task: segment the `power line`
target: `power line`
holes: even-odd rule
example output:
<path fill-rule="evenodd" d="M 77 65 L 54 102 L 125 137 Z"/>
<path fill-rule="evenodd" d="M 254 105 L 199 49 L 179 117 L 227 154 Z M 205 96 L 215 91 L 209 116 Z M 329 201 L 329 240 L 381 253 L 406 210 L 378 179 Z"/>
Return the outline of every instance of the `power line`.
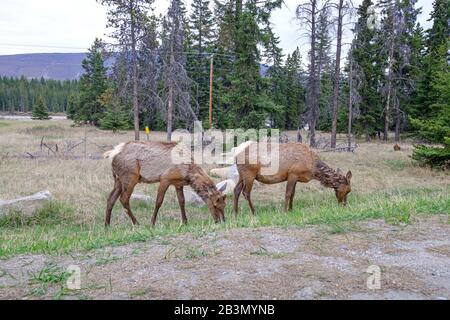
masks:
<path fill-rule="evenodd" d="M 3 43 L 0 43 L 0 46 L 17 47 L 24 47 L 43 48 L 47 48 L 66 49 L 86 50 L 88 49 L 86 48 L 65 46 L 41 45 L 22 44 Z"/>

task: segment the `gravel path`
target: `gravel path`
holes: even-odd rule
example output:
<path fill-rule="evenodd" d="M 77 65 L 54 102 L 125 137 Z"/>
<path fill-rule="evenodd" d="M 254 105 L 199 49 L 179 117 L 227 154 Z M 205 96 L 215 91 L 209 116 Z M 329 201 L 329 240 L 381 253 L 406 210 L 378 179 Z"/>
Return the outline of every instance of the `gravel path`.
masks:
<path fill-rule="evenodd" d="M 415 217 L 412 224 L 405 226 L 391 226 L 380 220 L 366 221 L 352 225 L 347 233 L 333 234 L 328 227 L 236 229 L 228 232 L 210 233 L 199 235 L 185 235 L 122 246 L 64 256 L 24 255 L 0 261 L 0 299 L 33 299 L 74 298 L 109 299 L 344 299 L 450 299 L 450 231 L 449 216 Z M 57 274 L 56 270 L 63 270 L 70 265 L 78 265 L 81 270 L 81 290 L 67 290 L 59 283 L 44 283 L 35 280 L 41 271 L 53 266 L 49 275 Z M 368 288 L 367 283 L 370 275 L 367 271 L 373 265 L 380 270 L 380 289 Z M 378 282 L 368 281 L 376 287 Z"/>

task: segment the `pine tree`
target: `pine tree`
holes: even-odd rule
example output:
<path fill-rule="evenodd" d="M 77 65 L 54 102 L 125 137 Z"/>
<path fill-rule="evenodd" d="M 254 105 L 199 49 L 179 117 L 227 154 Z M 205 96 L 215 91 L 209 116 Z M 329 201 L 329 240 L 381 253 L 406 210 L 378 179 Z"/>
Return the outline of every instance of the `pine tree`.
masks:
<path fill-rule="evenodd" d="M 261 56 L 259 46 L 264 47 L 264 55 L 279 64 L 282 58 L 281 51 L 277 46 L 278 40 L 271 31 L 270 24 L 270 18 L 272 10 L 281 6 L 281 1 L 278 0 L 266 1 L 264 6 L 260 6 L 256 0 L 249 0 L 245 2 L 241 0 L 236 0 L 234 3 L 234 28 L 233 36 L 235 60 L 233 67 L 234 71 L 231 78 L 231 89 L 227 97 L 231 108 L 230 121 L 244 128 L 258 128 L 264 125 L 266 121 L 270 119 L 271 115 L 282 112 L 281 108 L 267 95 L 268 83 L 261 76 L 260 70 Z"/>
<path fill-rule="evenodd" d="M 434 3 L 434 9 L 431 15 L 433 18 L 433 27 L 428 31 L 427 46 L 427 51 L 424 60 L 424 72 L 421 84 L 421 89 L 419 97 L 423 105 L 419 119 L 410 118 L 411 126 L 417 131 L 417 135 L 430 142 L 442 145 L 440 146 L 427 146 L 422 144 L 415 146 L 412 157 L 420 163 L 448 169 L 450 168 L 450 67 L 448 61 L 448 53 L 450 49 L 450 28 L 448 24 L 450 17 L 450 12 L 448 4 L 448 0 L 436 0 Z"/>
<path fill-rule="evenodd" d="M 436 114 L 431 107 L 436 99 L 435 94 L 431 87 L 435 74 L 435 73 L 440 71 L 442 67 L 442 47 L 448 46 L 448 40 L 450 36 L 450 27 L 448 22 L 450 19 L 449 0 L 435 0 L 433 4 L 433 10 L 431 14 L 431 18 L 433 22 L 432 28 L 426 31 L 426 38 L 425 43 L 426 51 L 421 64 L 422 73 L 418 82 L 417 89 L 417 98 L 415 104 L 417 107 L 417 117 L 420 119 L 427 119 L 434 118 Z"/>
<path fill-rule="evenodd" d="M 106 110 L 104 115 L 100 121 L 100 128 L 104 130 L 112 130 L 114 133 L 118 130 L 126 130 L 132 128 L 131 118 L 130 120 L 129 112 L 119 105 L 117 100 L 112 89 L 108 89 L 102 96 L 100 99 Z"/>
<path fill-rule="evenodd" d="M 423 84 L 422 81 L 424 75 L 425 65 L 424 59 L 425 51 L 425 37 L 423 29 L 418 22 L 415 28 L 412 36 L 410 40 L 411 55 L 410 60 L 410 69 L 409 73 L 412 81 L 415 85 L 415 89 L 411 94 L 409 99 L 405 103 L 405 113 L 409 115 L 414 118 L 422 117 L 422 111 L 423 105 L 420 100 L 421 95 L 423 98 L 422 89 Z"/>
<path fill-rule="evenodd" d="M 213 34 L 213 26 L 212 13 L 209 7 L 210 0 L 193 0 L 191 7 L 192 8 L 190 18 L 189 24 L 192 35 L 192 49 L 197 52 L 201 55 L 204 52 L 211 46 Z"/>
<path fill-rule="evenodd" d="M 305 110 L 305 91 L 302 82 L 303 71 L 300 51 L 298 46 L 291 56 L 288 55 L 286 62 L 286 93 L 285 122 L 283 127 L 289 130 L 293 130 L 297 128 L 300 116 Z"/>
<path fill-rule="evenodd" d="M 258 27 L 253 5 L 248 5 L 237 17 L 236 33 L 235 35 L 236 57 L 234 67 L 234 73 L 231 80 L 232 89 L 229 93 L 229 100 L 233 111 L 229 114 L 235 119 L 230 120 L 235 122 L 236 126 L 244 128 L 257 128 L 262 126 L 268 115 L 262 104 L 264 100 L 261 96 L 261 79 L 259 65 L 259 52 L 257 47 L 258 41 Z"/>
<path fill-rule="evenodd" d="M 372 0 L 364 0 L 357 10 L 358 20 L 355 26 L 355 37 L 352 44 L 353 72 L 355 81 L 354 86 L 358 92 L 358 96 L 360 97 L 358 114 L 355 114 L 354 128 L 357 134 L 364 134 L 367 141 L 377 133 L 381 131 L 381 124 L 379 120 L 381 113 L 381 96 L 378 90 L 382 73 L 382 67 L 379 54 L 380 50 L 380 43 L 376 41 L 377 32 L 368 22 L 373 18 L 371 10 L 373 5 Z"/>
<path fill-rule="evenodd" d="M 214 32 L 213 17 L 210 9 L 208 0 L 194 0 L 191 5 L 191 13 L 189 23 L 189 29 L 191 33 L 190 38 L 190 50 L 198 54 L 196 55 L 191 55 L 187 67 L 189 71 L 189 77 L 194 81 L 192 96 L 195 99 L 199 106 L 198 116 L 202 119 L 206 119 L 208 114 L 209 94 L 209 68 L 210 56 L 205 53 L 212 53 L 212 48 Z"/>
<path fill-rule="evenodd" d="M 78 93 L 78 80 L 68 80 L 62 81 L 50 79 L 44 79 L 40 80 L 34 78 L 29 80 L 24 77 L 16 78 L 0 77 L 0 111 L 12 111 L 27 112 L 31 111 L 39 97 L 42 96 L 49 106 L 51 112 L 63 112 L 67 109 L 68 96 Z"/>
<path fill-rule="evenodd" d="M 77 98 L 74 94 L 70 94 L 67 101 L 67 106 L 66 110 L 67 118 L 73 120 L 75 119 L 78 108 L 78 103 Z"/>
<path fill-rule="evenodd" d="M 413 40 L 417 17 L 421 10 L 415 8 L 416 0 L 383 0 L 380 5 L 382 9 L 383 16 L 381 29 L 379 33 L 379 41 L 386 71 L 383 81 L 384 111 L 384 140 L 387 141 L 388 135 L 388 131 L 391 126 L 391 119 L 393 119 L 395 124 L 395 142 L 400 141 L 400 132 L 403 128 L 405 123 L 404 111 L 401 106 L 406 105 L 412 94 L 416 85 L 412 76 L 413 67 L 411 63 Z"/>
<path fill-rule="evenodd" d="M 145 26 L 143 27 L 142 36 L 138 49 L 138 66 L 139 84 L 138 88 L 140 107 L 140 119 L 141 127 L 149 126 L 154 129 L 157 125 L 157 121 L 159 117 L 158 111 L 158 106 L 160 103 L 158 92 L 159 70 L 161 66 L 160 64 L 158 52 L 159 45 L 158 40 L 158 18 L 151 16 Z M 131 95 L 128 93 L 132 90 L 128 90 L 124 93 L 127 97 L 121 95 L 121 101 L 124 101 L 123 105 L 131 106 L 131 102 L 127 104 Z"/>
<path fill-rule="evenodd" d="M 420 163 L 443 168 L 450 169 L 450 69 L 447 63 L 441 71 L 434 73 L 434 79 L 431 84 L 431 88 L 434 92 L 435 101 L 430 107 L 435 115 L 435 118 L 424 120 L 410 119 L 411 125 L 418 131 L 417 134 L 428 141 L 434 143 L 441 144 L 442 146 L 436 146 L 416 145 L 413 153 L 412 158 L 420 162 Z M 445 56 L 447 50 L 441 50 L 442 57 L 442 63 L 446 62 Z"/>
<path fill-rule="evenodd" d="M 332 42 L 330 33 L 331 31 L 331 22 L 329 17 L 331 14 L 331 7 L 325 6 L 319 13 L 317 24 L 317 55 L 316 59 L 317 63 L 317 72 L 319 80 L 319 111 L 316 115 L 316 121 L 318 129 L 323 130 L 330 130 L 331 126 L 332 111 L 331 108 L 332 86 L 332 72 L 333 67 L 331 53 L 331 46 Z"/>
<path fill-rule="evenodd" d="M 213 118 L 214 126 L 223 129 L 234 126 L 234 117 L 230 116 L 231 109 L 230 102 L 228 98 L 231 85 L 231 78 L 234 67 L 234 41 L 235 29 L 234 0 L 230 0 L 223 3 L 216 1 L 214 3 L 213 20 L 215 25 L 214 34 L 214 39 L 212 47 L 212 52 L 217 53 L 214 57 L 213 106 Z"/>
<path fill-rule="evenodd" d="M 35 120 L 46 120 L 50 119 L 48 112 L 48 110 L 44 100 L 42 96 L 40 96 L 37 101 L 33 108 L 32 113 L 32 119 Z"/>
<path fill-rule="evenodd" d="M 104 44 L 100 39 L 96 39 L 89 51 L 86 57 L 82 62 L 82 66 L 84 70 L 84 74 L 80 77 L 80 89 L 79 108 L 76 113 L 75 122 L 88 122 L 97 125 L 104 112 L 104 108 L 99 99 L 106 90 L 108 86 L 107 73 L 107 69 L 105 65 L 106 56 L 104 48 Z"/>

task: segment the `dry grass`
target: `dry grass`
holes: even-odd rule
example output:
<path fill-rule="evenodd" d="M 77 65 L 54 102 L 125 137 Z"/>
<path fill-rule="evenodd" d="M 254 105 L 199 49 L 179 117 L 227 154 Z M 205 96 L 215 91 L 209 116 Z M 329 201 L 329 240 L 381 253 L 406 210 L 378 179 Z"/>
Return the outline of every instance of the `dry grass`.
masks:
<path fill-rule="evenodd" d="M 46 189 L 50 190 L 57 200 L 67 203 L 75 208 L 80 221 L 92 222 L 104 206 L 106 197 L 112 187 L 112 180 L 109 161 L 85 159 L 71 160 L 55 158 L 55 157 L 34 159 L 20 158 L 10 158 L 11 155 L 39 154 L 41 138 L 63 147 L 66 141 L 81 142 L 87 134 L 86 152 L 88 156 L 100 157 L 104 151 L 117 144 L 134 138 L 133 132 L 124 132 L 115 134 L 93 128 L 71 127 L 71 121 L 3 121 L 9 124 L 0 129 L 0 157 L 8 153 L 8 158 L 1 160 L 0 171 L 0 199 L 7 199 L 31 194 Z M 343 152 L 320 153 L 321 157 L 333 167 L 340 167 L 343 171 L 352 170 L 353 174 L 352 187 L 354 192 L 362 194 L 398 189 L 416 187 L 427 188 L 449 186 L 449 174 L 413 165 L 409 157 L 412 151 L 412 146 L 406 143 L 402 144 L 402 151 L 394 152 L 391 143 L 367 143 L 359 142 L 359 146 L 355 154 Z M 285 184 L 255 187 L 254 197 L 256 201 L 280 202 L 283 197 Z M 331 192 L 316 182 L 298 185 L 298 198 L 308 193 Z M 156 185 L 137 185 L 135 192 L 155 195 Z M 164 140 L 165 132 L 151 132 L 151 140 Z M 84 153 L 84 143 L 73 150 L 73 155 L 83 157 Z M 166 198 L 168 203 L 175 201 L 172 193 Z"/>
<path fill-rule="evenodd" d="M 134 138 L 133 132 L 113 133 L 92 128 L 71 127 L 71 121 L 12 121 L 0 121 L 0 199 L 8 199 L 28 195 L 48 188 L 54 196 L 55 201 L 73 209 L 74 221 L 78 226 L 102 226 L 105 203 L 113 184 L 108 160 L 45 158 L 18 158 L 13 156 L 23 156 L 28 152 L 32 154 L 40 154 L 40 142 L 43 136 L 49 144 L 58 144 L 60 151 L 69 140 L 75 143 L 82 141 L 87 135 L 86 155 L 99 158 L 104 151 L 121 142 L 130 140 Z M 402 190 L 413 190 L 436 189 L 448 195 L 450 178 L 448 173 L 415 166 L 409 157 L 412 151 L 412 144 L 402 143 L 402 151 L 395 153 L 391 143 L 371 143 L 359 142 L 356 153 L 321 153 L 320 155 L 330 166 L 353 171 L 352 193 L 349 197 L 350 203 L 370 198 L 371 194 L 395 194 Z M 297 186 L 296 204 L 304 209 L 306 203 L 318 204 L 325 202 L 334 207 L 333 190 L 325 189 L 317 182 Z M 281 210 L 285 184 L 269 186 L 256 186 L 253 195 L 258 207 Z M 160 214 L 159 224 L 179 222 L 179 216 L 175 193 L 171 190 L 167 195 Z M 153 206 L 132 204 L 141 223 L 148 225 Z M 129 220 L 121 213 L 122 209 L 118 202 L 113 215 L 113 225 L 128 226 Z M 188 207 L 188 218 L 207 220 L 210 215 L 202 208 Z M 157 185 L 141 185 L 136 186 L 135 192 L 148 194 L 155 197 Z M 72 151 L 74 156 L 83 157 L 85 153 L 83 143 Z M 165 137 L 165 133 L 151 132 L 151 139 L 162 141 Z M 246 210 L 247 206 L 242 199 L 241 208 Z M 228 216 L 231 210 L 228 204 Z"/>

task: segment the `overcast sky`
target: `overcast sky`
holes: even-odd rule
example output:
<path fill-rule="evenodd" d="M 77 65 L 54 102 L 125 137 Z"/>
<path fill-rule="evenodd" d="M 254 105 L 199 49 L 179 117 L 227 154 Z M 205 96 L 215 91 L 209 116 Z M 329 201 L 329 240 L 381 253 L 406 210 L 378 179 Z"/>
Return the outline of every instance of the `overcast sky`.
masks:
<path fill-rule="evenodd" d="M 0 0 L 0 55 L 25 53 L 48 52 L 84 52 L 92 43 L 96 37 L 104 38 L 107 31 L 105 27 L 106 21 L 106 9 L 94 0 Z M 300 46 L 302 50 L 308 50 L 305 46 L 306 39 L 300 37 L 302 32 L 294 18 L 296 5 L 305 1 L 303 0 L 285 0 L 285 5 L 274 12 L 272 20 L 275 32 L 280 38 L 282 47 L 285 53 L 291 52 L 296 46 Z M 418 0 L 418 6 L 423 8 L 423 12 L 419 19 L 420 23 L 426 28 L 430 26 L 430 22 L 426 21 L 432 8 L 432 0 Z M 157 13 L 164 13 L 167 9 L 170 0 L 156 0 L 154 6 Z M 354 4 L 358 5 L 363 0 L 353 0 Z M 185 0 L 189 7 L 191 0 Z"/>

